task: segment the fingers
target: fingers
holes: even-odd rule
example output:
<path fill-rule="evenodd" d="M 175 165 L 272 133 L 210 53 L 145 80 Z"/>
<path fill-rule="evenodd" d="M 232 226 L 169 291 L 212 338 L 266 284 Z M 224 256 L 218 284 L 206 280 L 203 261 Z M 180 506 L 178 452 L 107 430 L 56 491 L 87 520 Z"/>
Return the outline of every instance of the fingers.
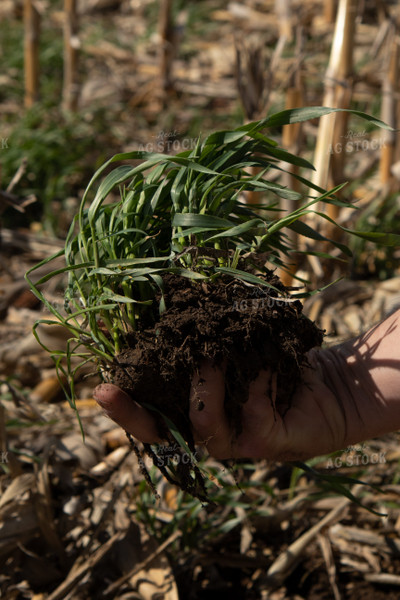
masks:
<path fill-rule="evenodd" d="M 225 396 L 225 377 L 224 368 L 218 367 L 209 361 L 203 363 L 197 376 L 193 377 L 190 399 L 189 417 L 192 424 L 193 435 L 195 442 L 206 446 L 208 453 L 218 459 L 239 458 L 262 458 L 277 452 L 277 435 L 282 427 L 281 418 L 275 416 L 270 397 L 274 395 L 274 378 L 269 371 L 264 371 L 250 384 L 248 401 L 244 403 L 242 415 L 242 432 L 236 439 L 226 417 L 224 404 Z M 137 403 L 127 394 L 113 384 L 102 384 L 94 390 L 94 397 L 109 417 L 137 439 L 149 444 L 161 442 L 155 420 L 148 411 Z"/>
<path fill-rule="evenodd" d="M 225 391 L 225 380 L 224 371 L 209 362 L 203 364 L 198 377 L 193 380 L 190 404 L 190 418 L 192 423 L 194 436 L 196 441 L 205 445 L 209 453 L 216 458 L 220 459 L 237 458 L 265 458 L 267 454 L 277 452 L 272 447 L 281 425 L 281 418 L 275 418 L 270 396 L 274 389 L 274 375 L 269 371 L 262 371 L 255 380 L 250 383 L 248 401 L 243 404 L 242 419 L 242 433 L 236 438 L 231 429 L 226 418 L 224 405 Z"/>
<path fill-rule="evenodd" d="M 251 382 L 249 386 L 249 390 L 248 401 L 243 405 L 242 416 L 242 432 L 235 442 L 234 449 L 235 457 L 259 459 L 273 456 L 276 453 L 275 444 L 276 435 L 281 427 L 282 420 L 280 416 L 275 413 L 273 405 L 274 399 L 273 397 L 276 392 L 276 375 L 267 370 L 263 370 L 259 374 L 256 379 Z"/>
<path fill-rule="evenodd" d="M 207 361 L 202 365 L 198 375 L 193 378 L 190 400 L 190 410 L 189 414 L 193 429 L 193 434 L 196 442 L 204 444 L 210 454 L 217 458 L 229 458 L 231 455 L 231 431 L 226 418 L 224 408 L 225 386 L 225 379 L 223 369 L 214 365 L 211 361 Z"/>
<path fill-rule="evenodd" d="M 251 381 L 249 388 L 248 401 L 243 405 L 242 420 L 243 430 L 251 431 L 257 435 L 263 432 L 265 428 L 265 421 L 273 416 L 273 409 L 271 403 L 269 391 L 273 382 L 273 375 L 268 371 L 262 370 L 255 380 Z"/>
<path fill-rule="evenodd" d="M 193 378 L 190 400 L 190 418 L 192 425 L 194 438 L 199 443 L 206 445 L 209 453 L 218 458 L 227 458 L 231 456 L 231 432 L 226 419 L 224 409 L 225 383 L 223 370 L 214 366 L 211 361 L 203 364 L 198 375 Z M 127 394 L 115 385 L 104 383 L 95 388 L 93 396 L 109 417 L 137 439 L 145 443 L 157 443 L 161 442 L 154 419 L 148 411 L 137 403 Z"/>
<path fill-rule="evenodd" d="M 161 442 L 157 430 L 155 421 L 149 412 L 137 403 L 127 394 L 115 385 L 105 383 L 96 387 L 93 394 L 94 398 L 109 417 L 129 433 L 144 443 L 157 443 Z"/>

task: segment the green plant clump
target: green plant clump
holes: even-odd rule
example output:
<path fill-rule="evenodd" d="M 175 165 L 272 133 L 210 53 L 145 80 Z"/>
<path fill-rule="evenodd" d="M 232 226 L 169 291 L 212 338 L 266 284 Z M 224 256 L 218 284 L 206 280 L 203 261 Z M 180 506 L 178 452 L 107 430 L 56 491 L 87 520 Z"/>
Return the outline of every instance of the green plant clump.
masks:
<path fill-rule="evenodd" d="M 337 189 L 326 192 L 301 175 L 297 175 L 305 191 L 302 195 L 274 182 L 270 176 L 285 170 L 285 163 L 309 170 L 313 168 L 308 161 L 285 151 L 272 139 L 265 135 L 265 130 L 322 116 L 335 109 L 325 108 L 305 108 L 284 111 L 233 130 L 216 132 L 197 142 L 195 148 L 173 156 L 139 151 L 115 155 L 95 173 L 83 196 L 79 212 L 73 220 L 66 240 L 65 249 L 36 267 L 62 256 L 66 265 L 41 278 L 35 285 L 31 281 L 32 270 L 26 275 L 34 293 L 45 305 L 53 318 L 42 319 L 37 325 L 61 324 L 71 334 L 66 351 L 51 351 L 59 372 L 70 383 L 66 393 L 74 409 L 74 383 L 78 369 L 89 361 L 95 361 L 106 380 L 111 365 L 141 332 L 155 326 L 166 312 L 166 279 L 174 277 L 200 289 L 221 282 L 239 282 L 251 291 L 260 290 L 289 304 L 301 294 L 289 296 L 288 291 L 271 276 L 270 268 L 289 265 L 291 249 L 287 229 L 317 241 L 329 241 L 302 220 L 313 212 L 324 220 L 329 218 L 316 208 L 318 202 L 342 205 L 334 195 Z M 67 279 L 63 310 L 47 300 L 41 286 L 56 275 Z M 196 469 L 192 440 L 185 438 L 180 427 L 166 417 L 165 421 L 172 437 L 184 451 L 190 452 Z M 299 207 L 291 213 L 282 215 L 279 210 L 280 197 L 298 201 Z M 262 192 L 264 200 L 258 207 L 246 204 L 245 193 Z M 381 233 L 361 233 L 362 237 L 383 243 L 394 243 Z M 383 123 L 362 113 L 354 112 L 376 125 L 386 127 Z M 347 247 L 335 241 L 330 241 L 349 256 Z M 115 162 L 121 163 L 111 170 Z"/>

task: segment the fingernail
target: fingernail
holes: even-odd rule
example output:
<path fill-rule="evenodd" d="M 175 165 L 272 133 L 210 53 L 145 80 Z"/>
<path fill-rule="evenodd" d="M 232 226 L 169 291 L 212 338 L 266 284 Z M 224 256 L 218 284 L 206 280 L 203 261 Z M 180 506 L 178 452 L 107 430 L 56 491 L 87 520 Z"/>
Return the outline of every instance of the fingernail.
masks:
<path fill-rule="evenodd" d="M 107 394 L 107 387 L 106 389 L 107 384 L 100 384 L 94 389 L 93 393 L 93 397 L 94 399 L 99 405 L 102 408 L 107 412 L 107 410 L 109 407 L 109 394 Z"/>

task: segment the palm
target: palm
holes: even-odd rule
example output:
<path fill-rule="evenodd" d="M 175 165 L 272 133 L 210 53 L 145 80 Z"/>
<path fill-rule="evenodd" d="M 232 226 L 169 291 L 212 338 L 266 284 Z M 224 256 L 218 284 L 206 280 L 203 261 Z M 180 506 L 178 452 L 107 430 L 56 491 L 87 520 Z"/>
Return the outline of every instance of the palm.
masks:
<path fill-rule="evenodd" d="M 201 372 L 193 381 L 190 406 L 190 415 L 195 441 L 205 445 L 210 453 L 218 458 L 264 458 L 278 460 L 300 460 L 342 449 L 348 444 L 356 443 L 400 428 L 400 368 L 396 353 L 400 345 L 400 309 L 359 338 L 327 350 L 313 350 L 307 355 L 312 367 L 304 369 L 304 381 L 297 389 L 290 408 L 283 417 L 274 413 L 273 406 L 275 383 L 273 374 L 264 370 L 250 385 L 248 401 L 242 407 L 242 433 L 235 438 L 228 423 L 224 409 L 225 383 L 223 370 L 208 363 L 202 365 Z M 103 384 L 94 390 L 96 399 L 110 417 L 139 440 L 150 443 L 159 441 L 156 424 L 151 414 L 114 385 Z"/>
<path fill-rule="evenodd" d="M 277 460 L 303 460 L 312 456 L 324 454 L 343 447 L 345 426 L 343 414 L 334 396 L 320 377 L 317 369 L 306 369 L 304 382 L 295 393 L 290 408 L 283 417 L 275 412 L 271 398 L 274 392 L 274 376 L 265 370 L 250 385 L 248 401 L 243 405 L 242 432 L 236 439 L 232 437 L 223 409 L 224 377 L 223 372 L 205 364 L 200 382 L 194 382 L 191 407 L 191 419 L 197 441 L 206 445 L 209 452 L 218 458 L 267 458 Z M 197 411 L 198 400 L 202 401 L 203 410 Z"/>

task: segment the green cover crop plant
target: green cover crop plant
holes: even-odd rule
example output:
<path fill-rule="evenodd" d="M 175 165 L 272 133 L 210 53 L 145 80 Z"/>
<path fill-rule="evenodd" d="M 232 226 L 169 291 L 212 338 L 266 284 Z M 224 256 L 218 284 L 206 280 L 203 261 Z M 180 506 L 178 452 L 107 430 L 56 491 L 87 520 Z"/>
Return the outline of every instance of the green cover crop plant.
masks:
<path fill-rule="evenodd" d="M 74 384 L 80 367 L 88 362 L 95 362 L 103 379 L 114 382 L 156 413 L 161 433 L 180 460 L 174 462 L 165 459 L 166 447 L 144 446 L 144 451 L 153 458 L 168 479 L 201 498 L 207 497 L 203 477 L 197 460 L 188 417 L 188 402 L 191 379 L 202 360 L 227 361 L 226 409 L 236 432 L 240 433 L 240 408 L 247 395 L 247 384 L 266 364 L 277 373 L 277 390 L 273 408 L 278 411 L 290 410 L 290 399 L 300 379 L 306 351 L 322 342 L 322 332 L 303 315 L 299 297 L 283 286 L 272 270 L 277 265 L 285 267 L 291 250 L 286 231 L 291 229 L 301 236 L 327 242 L 323 236 L 305 223 L 304 218 L 313 213 L 324 219 L 329 218 L 315 208 L 318 202 L 341 204 L 334 194 L 337 190 L 326 192 L 299 175 L 304 191 L 302 195 L 271 181 L 269 175 L 283 170 L 286 163 L 308 170 L 314 168 L 307 160 L 287 152 L 263 132 L 269 129 L 322 116 L 334 110 L 326 108 L 306 108 L 285 111 L 230 131 L 218 131 L 197 142 L 195 148 L 174 156 L 137 151 L 114 156 L 95 173 L 83 197 L 79 212 L 72 223 L 62 252 L 29 271 L 27 277 L 33 291 L 54 317 L 40 320 L 41 325 L 61 324 L 71 335 L 64 352 L 50 350 L 59 372 L 69 384 L 65 389 L 71 404 L 75 409 Z M 61 310 L 46 299 L 41 286 L 57 275 L 64 281 L 65 310 Z M 29 278 L 36 268 L 62 255 L 66 265 L 42 278 L 34 285 Z M 243 194 L 248 191 L 262 191 L 266 200 L 258 207 L 246 205 Z M 279 213 L 279 198 L 298 200 L 298 208 L 290 214 Z M 381 243 L 393 243 L 385 234 L 374 233 L 370 238 Z M 380 127 L 386 127 L 383 123 L 362 113 L 354 113 Z M 332 240 L 346 255 L 348 248 Z M 253 176 L 251 167 L 259 167 Z"/>

